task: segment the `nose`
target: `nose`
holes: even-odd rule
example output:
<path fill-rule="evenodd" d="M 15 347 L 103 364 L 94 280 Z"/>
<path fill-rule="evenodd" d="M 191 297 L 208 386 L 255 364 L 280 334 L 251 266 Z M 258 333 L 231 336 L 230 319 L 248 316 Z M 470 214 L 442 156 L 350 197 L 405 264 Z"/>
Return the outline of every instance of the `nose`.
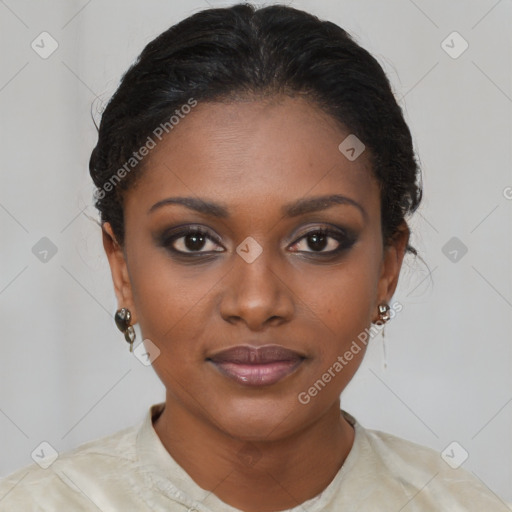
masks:
<path fill-rule="evenodd" d="M 293 316 L 295 309 L 292 291 L 287 283 L 287 278 L 281 266 L 271 261 L 271 255 L 264 250 L 259 257 L 250 263 L 236 255 L 232 268 L 224 280 L 225 286 L 222 298 L 220 302 L 220 313 L 223 319 L 231 324 L 244 323 L 251 331 L 260 331 L 271 325 L 276 326 L 290 321 Z"/>

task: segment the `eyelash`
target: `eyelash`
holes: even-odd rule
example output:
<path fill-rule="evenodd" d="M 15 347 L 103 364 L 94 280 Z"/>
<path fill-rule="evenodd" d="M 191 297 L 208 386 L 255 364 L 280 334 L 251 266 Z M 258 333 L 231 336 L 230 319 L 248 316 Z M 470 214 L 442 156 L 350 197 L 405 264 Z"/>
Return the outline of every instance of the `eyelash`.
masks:
<path fill-rule="evenodd" d="M 329 251 L 293 251 L 295 252 L 323 257 L 333 257 L 349 249 L 356 242 L 356 237 L 352 234 L 344 230 L 334 230 L 327 227 L 319 227 L 306 232 L 293 242 L 292 246 L 296 245 L 301 241 L 314 234 L 325 236 L 335 239 L 339 245 L 337 248 Z M 190 258 L 196 258 L 201 256 L 210 255 L 216 252 L 224 252 L 222 251 L 182 251 L 174 248 L 173 244 L 178 240 L 192 234 L 201 235 L 218 245 L 222 245 L 220 241 L 207 230 L 200 226 L 187 226 L 187 227 L 169 235 L 164 235 L 161 240 L 161 244 L 173 253 L 181 257 Z"/>
<path fill-rule="evenodd" d="M 328 251 L 296 251 L 308 254 L 323 257 L 333 257 L 349 249 L 356 241 L 356 237 L 351 233 L 341 229 L 336 230 L 326 227 L 321 227 L 317 228 L 314 228 L 302 234 L 292 245 L 293 247 L 301 241 L 306 239 L 313 234 L 325 236 L 329 238 L 333 238 L 338 244 L 338 248 Z"/>
<path fill-rule="evenodd" d="M 162 240 L 162 245 L 169 249 L 172 252 L 180 256 L 191 257 L 195 257 L 206 254 L 210 252 L 223 252 L 221 251 L 206 251 L 202 252 L 198 251 L 192 251 L 188 252 L 175 249 L 172 245 L 175 241 L 192 234 L 202 235 L 209 240 L 214 242 L 219 245 L 221 245 L 220 241 L 207 230 L 199 226 L 189 226 L 184 229 L 182 229 L 168 236 L 164 236 Z"/>

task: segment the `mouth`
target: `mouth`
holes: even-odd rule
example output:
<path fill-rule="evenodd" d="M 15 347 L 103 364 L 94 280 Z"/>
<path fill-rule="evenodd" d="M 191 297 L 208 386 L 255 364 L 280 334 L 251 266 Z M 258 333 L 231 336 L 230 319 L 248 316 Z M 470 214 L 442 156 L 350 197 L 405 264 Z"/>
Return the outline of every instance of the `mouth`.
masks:
<path fill-rule="evenodd" d="M 205 360 L 210 362 L 224 375 L 243 385 L 250 386 L 266 386 L 274 384 L 296 371 L 305 359 L 303 355 L 278 345 L 265 345 L 256 348 L 248 345 L 239 345 L 217 353 Z"/>

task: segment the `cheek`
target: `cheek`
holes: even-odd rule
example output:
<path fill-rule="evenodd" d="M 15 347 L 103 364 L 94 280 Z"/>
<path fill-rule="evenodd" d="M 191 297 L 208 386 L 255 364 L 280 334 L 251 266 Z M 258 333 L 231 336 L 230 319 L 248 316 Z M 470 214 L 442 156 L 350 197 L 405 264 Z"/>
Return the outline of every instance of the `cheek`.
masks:
<path fill-rule="evenodd" d="M 210 307 L 208 302 L 216 285 L 223 275 L 215 269 L 208 271 L 199 267 L 185 266 L 175 262 L 162 250 L 152 248 L 137 250 L 131 260 L 130 275 L 134 303 L 138 321 L 143 337 L 149 339 L 161 349 L 175 353 L 180 350 L 183 354 L 179 357 L 193 358 L 194 354 L 190 350 L 190 342 L 197 340 L 199 332 L 203 327 L 208 318 L 204 311 Z"/>
<path fill-rule="evenodd" d="M 336 400 L 358 369 L 363 359 L 370 337 L 370 330 L 376 287 L 376 272 L 368 268 L 369 262 L 361 257 L 355 256 L 353 261 L 347 262 L 336 270 L 332 270 L 331 275 L 317 281 L 319 286 L 304 286 L 303 293 L 304 301 L 310 309 L 309 332 L 314 333 L 315 342 L 311 344 L 313 358 L 306 382 L 298 396 L 301 404 L 307 405 L 311 414 L 320 414 L 326 406 Z M 315 323 L 317 328 L 313 329 Z"/>
<path fill-rule="evenodd" d="M 316 278 L 303 283 L 299 294 L 306 308 L 313 312 L 312 319 L 316 321 L 327 337 L 334 337 L 338 340 L 335 349 L 340 350 L 344 344 L 348 343 L 369 326 L 374 315 L 374 304 L 377 290 L 378 270 L 374 261 L 355 251 L 348 259 L 341 264 L 327 270 L 319 270 Z M 330 347 L 325 347 L 326 352 Z"/>

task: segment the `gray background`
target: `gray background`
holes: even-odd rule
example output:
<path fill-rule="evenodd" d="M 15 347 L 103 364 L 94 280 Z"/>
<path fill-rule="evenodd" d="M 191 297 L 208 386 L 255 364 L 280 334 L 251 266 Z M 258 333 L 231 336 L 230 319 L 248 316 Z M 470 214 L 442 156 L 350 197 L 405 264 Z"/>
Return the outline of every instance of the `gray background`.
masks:
<path fill-rule="evenodd" d="M 411 222 L 414 244 L 429 266 L 407 256 L 395 298 L 405 307 L 386 327 L 387 364 L 385 368 L 381 336 L 374 338 L 362 367 L 344 394 L 341 404 L 365 426 L 386 431 L 442 451 L 454 440 L 470 455 L 463 465 L 502 497 L 512 501 L 512 346 L 510 332 L 512 305 L 511 41 L 512 1 L 422 0 L 292 1 L 288 3 L 343 26 L 384 65 L 412 131 L 423 172 L 425 200 Z M 92 201 L 92 185 L 88 173 L 88 158 L 97 138 L 90 111 L 96 117 L 118 84 L 121 75 L 149 41 L 172 24 L 201 9 L 231 2 L 114 0 L 42 1 L 0 0 L 0 112 L 1 176 L 0 199 L 0 344 L 0 477 L 32 461 L 31 452 L 44 440 L 61 452 L 140 421 L 151 404 L 164 400 L 164 388 L 151 369 L 131 355 L 112 318 L 117 305 Z M 45 30 L 58 42 L 58 49 L 45 60 L 30 46 Z M 441 43 L 455 30 L 470 44 L 467 50 L 455 59 L 448 54 Z M 461 51 L 462 39 L 447 39 L 452 53 Z"/>

